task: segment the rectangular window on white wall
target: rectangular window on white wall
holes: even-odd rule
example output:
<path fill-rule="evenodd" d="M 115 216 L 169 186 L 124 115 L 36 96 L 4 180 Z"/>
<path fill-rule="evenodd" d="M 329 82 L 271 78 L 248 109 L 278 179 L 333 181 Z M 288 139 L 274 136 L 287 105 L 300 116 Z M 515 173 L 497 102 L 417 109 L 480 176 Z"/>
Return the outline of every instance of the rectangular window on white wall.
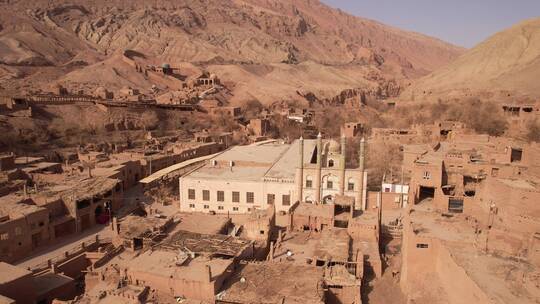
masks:
<path fill-rule="evenodd" d="M 282 205 L 285 206 L 289 206 L 290 204 L 290 195 L 282 195 Z"/>
<path fill-rule="evenodd" d="M 222 202 L 224 201 L 224 191 L 217 191 L 217 201 Z"/>
<path fill-rule="evenodd" d="M 247 192 L 246 195 L 246 202 L 249 203 L 254 203 L 254 192 Z"/>
<path fill-rule="evenodd" d="M 236 203 L 240 202 L 240 193 L 236 191 L 233 191 L 232 194 L 232 201 Z"/>

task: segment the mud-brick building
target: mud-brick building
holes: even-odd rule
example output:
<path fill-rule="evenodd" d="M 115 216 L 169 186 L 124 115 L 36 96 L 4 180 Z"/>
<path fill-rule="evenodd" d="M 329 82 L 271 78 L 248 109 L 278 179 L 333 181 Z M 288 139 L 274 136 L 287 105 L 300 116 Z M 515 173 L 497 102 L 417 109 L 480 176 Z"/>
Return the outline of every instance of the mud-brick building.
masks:
<path fill-rule="evenodd" d="M 104 224 L 108 222 L 109 216 L 121 207 L 123 200 L 123 192 L 118 180 L 100 177 L 88 178 L 88 179 L 68 181 L 64 184 L 40 188 L 39 192 L 23 190 L 0 198 L 0 261 L 15 262 L 29 255 L 40 247 L 53 243 L 63 237 L 84 231 L 98 224 Z"/>

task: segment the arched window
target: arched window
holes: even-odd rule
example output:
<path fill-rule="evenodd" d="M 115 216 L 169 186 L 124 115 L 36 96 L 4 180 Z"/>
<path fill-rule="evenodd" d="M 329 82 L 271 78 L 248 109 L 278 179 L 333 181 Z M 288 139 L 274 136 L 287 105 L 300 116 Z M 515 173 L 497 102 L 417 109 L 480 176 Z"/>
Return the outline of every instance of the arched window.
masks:
<path fill-rule="evenodd" d="M 312 177 L 308 175 L 307 177 L 306 175 L 306 180 L 305 187 L 308 188 L 312 188 L 313 186 L 313 181 Z"/>
<path fill-rule="evenodd" d="M 328 167 L 334 167 L 334 160 L 330 159 L 328 162 Z"/>
<path fill-rule="evenodd" d="M 350 191 L 354 191 L 355 189 L 355 183 L 353 178 L 349 178 L 348 181 L 347 186 L 347 190 Z"/>
<path fill-rule="evenodd" d="M 334 188 L 337 184 L 337 179 L 335 176 L 331 175 L 330 175 L 328 176 L 323 177 L 323 186 L 324 184 L 327 189 L 334 189 Z"/>

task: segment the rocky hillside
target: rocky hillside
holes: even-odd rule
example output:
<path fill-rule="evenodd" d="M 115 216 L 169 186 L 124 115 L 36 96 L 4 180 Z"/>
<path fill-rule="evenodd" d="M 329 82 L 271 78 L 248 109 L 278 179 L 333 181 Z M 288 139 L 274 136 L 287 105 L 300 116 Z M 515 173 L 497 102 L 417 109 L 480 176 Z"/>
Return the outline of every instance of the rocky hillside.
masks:
<path fill-rule="evenodd" d="M 462 56 L 449 65 L 421 79 L 403 93 L 403 98 L 420 100 L 436 96 L 453 96 L 476 95 L 489 92 L 493 94 L 499 91 L 499 96 L 519 95 L 525 97 L 536 98 L 540 97 L 540 87 L 537 82 L 540 77 L 540 18 L 525 21 L 494 35 L 467 52 Z"/>
<path fill-rule="evenodd" d="M 89 81 L 84 75 L 94 75 L 104 71 L 103 65 L 110 66 L 110 76 L 98 77 L 95 85 L 113 85 L 127 76 L 115 70 L 122 70 L 121 63 L 109 58 L 126 49 L 136 50 L 158 60 L 176 65 L 191 62 L 217 73 L 226 81 L 234 82 L 238 100 L 255 99 L 267 102 L 277 99 L 298 98 L 297 91 L 330 98 L 347 89 L 360 88 L 375 90 L 380 86 L 388 86 L 388 81 L 412 79 L 424 75 L 454 60 L 463 50 L 436 39 L 386 26 L 377 22 L 352 16 L 329 7 L 315 0 L 222 0 L 147 1 L 139 0 L 124 1 L 116 0 L 67 1 L 55 0 L 13 0 L 0 5 L 0 79 L 4 80 L 4 89 L 16 89 L 51 83 L 51 80 L 71 84 Z M 144 81 L 132 85 L 151 86 Z"/>

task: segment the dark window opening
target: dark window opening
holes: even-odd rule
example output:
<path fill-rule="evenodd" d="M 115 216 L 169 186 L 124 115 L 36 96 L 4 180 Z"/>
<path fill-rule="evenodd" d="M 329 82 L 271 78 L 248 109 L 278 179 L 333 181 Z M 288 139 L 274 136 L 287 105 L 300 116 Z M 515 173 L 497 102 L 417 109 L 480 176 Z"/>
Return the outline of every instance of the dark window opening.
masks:
<path fill-rule="evenodd" d="M 348 221 L 344 220 L 335 220 L 334 223 L 334 227 L 341 228 L 348 228 Z"/>
<path fill-rule="evenodd" d="M 511 151 L 511 162 L 520 162 L 522 159 L 522 149 L 518 149 L 512 148 Z"/>
<path fill-rule="evenodd" d="M 429 246 L 428 244 L 420 243 L 416 244 L 416 247 L 419 248 L 428 248 Z"/>
<path fill-rule="evenodd" d="M 464 192 L 467 197 L 474 197 L 476 192 L 475 190 L 468 190 Z"/>
<path fill-rule="evenodd" d="M 86 208 L 90 206 L 91 202 L 90 200 L 81 200 L 83 201 L 78 201 L 76 202 L 77 208 L 78 209 L 82 209 Z"/>
<path fill-rule="evenodd" d="M 449 200 L 448 207 L 448 211 L 452 213 L 463 213 L 463 199 L 454 198 L 450 198 Z"/>
<path fill-rule="evenodd" d="M 422 186 L 421 185 L 419 193 L 420 191 L 419 200 L 421 201 L 427 199 L 433 199 L 434 197 L 435 192 L 435 188 L 431 187 L 426 187 Z"/>
<path fill-rule="evenodd" d="M 316 164 L 317 162 L 317 147 L 315 147 L 315 148 L 310 161 L 311 164 Z"/>
<path fill-rule="evenodd" d="M 133 248 L 134 250 L 138 250 L 143 248 L 143 239 L 141 238 L 134 238 L 133 241 Z"/>

